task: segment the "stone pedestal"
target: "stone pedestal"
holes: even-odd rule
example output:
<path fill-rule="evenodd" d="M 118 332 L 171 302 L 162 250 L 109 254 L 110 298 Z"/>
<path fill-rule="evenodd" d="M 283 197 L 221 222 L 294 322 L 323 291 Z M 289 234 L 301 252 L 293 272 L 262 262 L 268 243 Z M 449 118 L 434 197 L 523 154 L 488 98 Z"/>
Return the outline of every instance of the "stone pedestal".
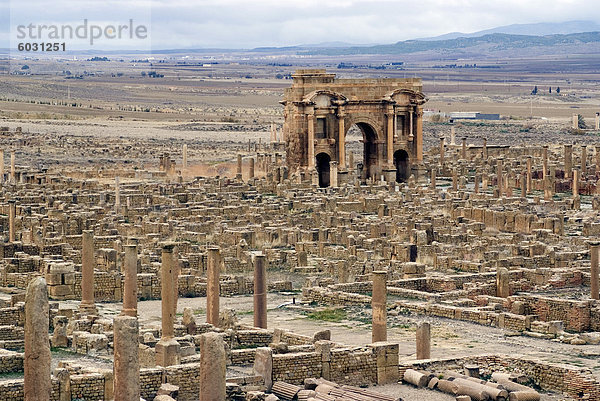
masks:
<path fill-rule="evenodd" d="M 221 335 L 211 332 L 202 335 L 200 341 L 200 351 L 201 355 L 200 370 L 200 401 L 223 401 L 226 397 L 226 356 L 224 343 Z"/>
<path fill-rule="evenodd" d="M 417 326 L 416 335 L 416 359 L 420 360 L 423 359 L 430 359 L 430 343 L 431 339 L 430 330 L 430 323 L 424 322 Z"/>
<path fill-rule="evenodd" d="M 140 401 L 140 379 L 139 372 L 140 368 L 139 361 L 138 339 L 139 331 L 137 318 L 129 316 L 119 316 L 114 318 L 113 324 L 114 336 L 114 362 L 113 366 L 114 388 L 114 401 Z"/>
<path fill-rule="evenodd" d="M 179 364 L 180 362 L 180 345 L 174 338 L 166 339 L 161 338 L 155 347 L 156 357 L 156 364 L 160 366 L 166 367 Z"/>

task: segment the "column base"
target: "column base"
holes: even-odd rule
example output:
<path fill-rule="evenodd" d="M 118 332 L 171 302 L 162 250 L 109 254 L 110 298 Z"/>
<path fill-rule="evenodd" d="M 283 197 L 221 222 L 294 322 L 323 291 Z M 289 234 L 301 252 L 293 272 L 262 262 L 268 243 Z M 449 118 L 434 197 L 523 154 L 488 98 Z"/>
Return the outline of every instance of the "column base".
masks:
<path fill-rule="evenodd" d="M 178 342 L 173 338 L 169 339 L 162 339 L 155 345 L 156 359 L 156 364 L 160 366 L 165 367 L 180 364 L 180 346 Z"/>

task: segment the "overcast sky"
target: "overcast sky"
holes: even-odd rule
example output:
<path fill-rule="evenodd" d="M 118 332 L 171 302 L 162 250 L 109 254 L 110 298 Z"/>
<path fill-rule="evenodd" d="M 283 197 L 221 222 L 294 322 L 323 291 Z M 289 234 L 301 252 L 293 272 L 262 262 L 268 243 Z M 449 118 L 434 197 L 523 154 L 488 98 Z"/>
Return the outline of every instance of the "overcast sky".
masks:
<path fill-rule="evenodd" d="M 16 38 L 16 26 L 20 24 L 80 24 L 84 18 L 99 25 L 127 23 L 131 19 L 150 28 L 151 36 L 144 40 L 98 41 L 95 48 L 183 48 L 195 47 L 248 48 L 263 46 L 279 46 L 338 41 L 360 44 L 391 43 L 408 39 L 433 36 L 455 31 L 470 32 L 517 23 L 554 22 L 574 20 L 590 20 L 600 23 L 600 7 L 597 0 L 319 0 L 122 0 L 116 1 L 104 0 L 11 0 L 10 5 L 10 32 L 0 33 L 0 38 L 5 41 L 8 34 L 13 45 L 18 42 Z M 6 27 L 6 14 L 0 8 L 0 23 Z M 72 45 L 85 47 L 85 41 L 72 41 Z"/>

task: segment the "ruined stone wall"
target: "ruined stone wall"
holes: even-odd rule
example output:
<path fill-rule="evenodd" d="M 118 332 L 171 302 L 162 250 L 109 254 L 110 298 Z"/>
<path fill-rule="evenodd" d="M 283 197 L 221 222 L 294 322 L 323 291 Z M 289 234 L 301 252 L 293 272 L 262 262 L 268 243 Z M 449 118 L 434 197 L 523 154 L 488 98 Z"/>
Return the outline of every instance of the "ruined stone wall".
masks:
<path fill-rule="evenodd" d="M 305 378 L 316 377 L 320 377 L 322 372 L 322 366 L 321 355 L 317 353 L 312 352 L 310 353 L 296 353 L 273 355 L 273 381 L 283 381 L 289 383 L 298 385 L 303 384 Z"/>
<path fill-rule="evenodd" d="M 344 384 L 370 384 L 377 383 L 377 362 L 372 350 L 356 351 L 348 349 L 331 349 L 330 371 L 330 380 L 337 383 Z"/>
<path fill-rule="evenodd" d="M 304 299 L 310 302 L 314 302 L 332 305 L 346 305 L 357 304 L 368 305 L 371 301 L 371 297 L 364 295 L 354 293 L 350 293 L 338 291 L 333 291 L 327 288 L 317 287 L 308 287 L 303 289 L 303 299 Z"/>
<path fill-rule="evenodd" d="M 179 391 L 177 399 L 179 401 L 197 401 L 200 390 L 200 363 L 189 363 L 191 364 L 177 365 L 169 367 L 164 370 L 164 376 L 163 380 L 171 384 L 179 386 Z"/>
<path fill-rule="evenodd" d="M 525 314 L 536 314 L 539 320 L 544 321 L 550 321 L 559 320 L 564 322 L 565 329 L 577 332 L 585 331 L 590 329 L 590 301 L 583 301 L 564 299 L 557 299 L 531 295 L 527 296 L 516 296 L 511 298 L 515 301 L 522 301 L 525 305 Z"/>
<path fill-rule="evenodd" d="M 104 400 L 105 392 L 105 380 L 103 374 L 87 373 L 86 374 L 76 375 L 70 375 L 70 381 L 71 399 L 98 400 Z"/>
<path fill-rule="evenodd" d="M 22 372 L 24 368 L 23 364 L 24 360 L 24 354 L 10 351 L 0 350 L 0 373 Z"/>
<path fill-rule="evenodd" d="M 11 380 L 0 382 L 0 401 L 23 401 L 24 397 L 24 384 L 22 379 L 18 379 L 14 380 Z M 60 385 L 58 380 L 52 378 L 52 386 L 51 397 L 50 401 L 60 401 Z"/>
<path fill-rule="evenodd" d="M 13 325 L 17 322 L 18 326 L 23 326 L 24 320 L 24 306 L 16 306 L 14 307 L 0 308 L 0 325 Z"/>
<path fill-rule="evenodd" d="M 163 381 L 163 368 L 152 368 L 148 369 L 140 369 L 140 393 L 141 397 L 145 399 L 150 400 L 155 398 L 158 390 Z"/>

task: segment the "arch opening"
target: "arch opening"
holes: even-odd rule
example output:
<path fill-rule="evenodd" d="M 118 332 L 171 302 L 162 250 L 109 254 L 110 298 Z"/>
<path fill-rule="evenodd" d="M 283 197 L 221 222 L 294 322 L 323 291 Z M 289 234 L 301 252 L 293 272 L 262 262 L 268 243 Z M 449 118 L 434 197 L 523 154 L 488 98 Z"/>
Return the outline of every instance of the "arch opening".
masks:
<path fill-rule="evenodd" d="M 362 163 L 360 163 L 358 167 L 362 166 L 362 171 L 360 171 L 360 177 L 363 182 L 369 178 L 377 177 L 380 171 L 379 160 L 379 147 L 377 134 L 374 128 L 369 123 L 363 122 L 357 122 L 349 127 L 346 137 L 348 141 L 352 141 L 353 137 L 361 137 L 362 146 L 356 149 L 358 154 L 362 150 Z"/>
<path fill-rule="evenodd" d="M 396 182 L 400 183 L 407 181 L 410 175 L 409 156 L 406 151 L 401 149 L 402 150 L 397 150 L 394 154 L 394 162 L 396 169 Z"/>
<path fill-rule="evenodd" d="M 322 188 L 330 186 L 330 165 L 331 157 L 326 153 L 319 153 L 316 157 L 316 168 L 318 173 L 319 185 Z"/>

